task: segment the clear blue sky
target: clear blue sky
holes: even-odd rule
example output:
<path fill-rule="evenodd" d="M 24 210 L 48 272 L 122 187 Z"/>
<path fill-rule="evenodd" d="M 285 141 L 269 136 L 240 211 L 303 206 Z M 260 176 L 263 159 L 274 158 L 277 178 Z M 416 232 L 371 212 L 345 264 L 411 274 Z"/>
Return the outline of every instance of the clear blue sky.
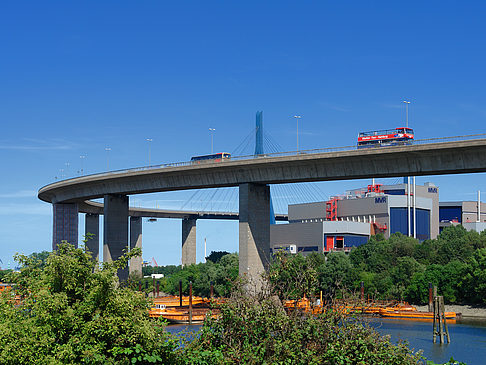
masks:
<path fill-rule="evenodd" d="M 403 100 L 410 100 L 410 125 L 416 130 L 416 138 L 484 133 L 486 123 L 486 27 L 484 2 L 422 1 L 400 2 L 380 1 L 294 1 L 203 1 L 18 1 L 0 3 L 0 151 L 2 170 L 0 197 L 0 258 L 5 268 L 15 252 L 28 253 L 51 249 L 52 214 L 50 205 L 36 199 L 37 190 L 61 175 L 74 176 L 81 168 L 83 154 L 84 169 L 89 173 L 106 170 L 108 145 L 110 170 L 146 165 L 148 160 L 147 138 L 151 138 L 151 163 L 187 161 L 191 156 L 210 152 L 209 127 L 215 128 L 214 150 L 232 152 L 254 128 L 255 111 L 264 110 L 265 131 L 285 150 L 295 150 L 296 138 L 295 114 L 301 115 L 300 147 L 304 149 L 354 145 L 358 131 L 402 126 L 405 118 Z M 180 263 L 181 222 L 161 219 L 157 223 L 144 223 L 144 259 L 156 258 L 161 265 Z M 432 181 L 440 187 L 441 200 L 474 200 L 478 189 L 486 191 L 485 174 L 418 178 L 418 182 Z M 237 251 L 237 222 L 198 222 L 198 258 L 202 259 L 203 239 L 208 238 L 208 250 Z M 130 197 L 136 205 L 175 208 L 182 206 L 191 193 L 166 193 Z M 325 197 L 362 186 L 364 181 L 319 183 Z"/>

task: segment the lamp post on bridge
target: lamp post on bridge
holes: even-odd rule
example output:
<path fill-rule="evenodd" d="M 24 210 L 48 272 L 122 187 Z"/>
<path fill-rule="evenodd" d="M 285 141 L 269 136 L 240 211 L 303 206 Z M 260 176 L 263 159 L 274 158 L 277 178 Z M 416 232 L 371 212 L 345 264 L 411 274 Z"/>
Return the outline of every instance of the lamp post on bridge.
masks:
<path fill-rule="evenodd" d="M 406 126 L 408 129 L 408 107 L 411 102 L 409 101 L 405 101 L 404 99 L 403 103 L 405 103 L 406 109 Z"/>
<path fill-rule="evenodd" d="M 296 118 L 297 124 L 297 152 L 299 152 L 299 119 L 301 119 L 301 116 L 299 115 L 294 115 L 295 120 Z"/>
<path fill-rule="evenodd" d="M 79 175 L 83 176 L 84 174 L 84 160 L 86 157 L 86 155 L 80 155 L 81 165 L 81 174 Z"/>
<path fill-rule="evenodd" d="M 213 154 L 213 137 L 215 129 L 213 128 L 209 128 L 209 130 L 211 134 L 211 154 Z"/>
<path fill-rule="evenodd" d="M 148 166 L 151 166 L 151 142 L 154 140 L 151 138 L 147 138 L 146 140 L 148 143 Z"/>
<path fill-rule="evenodd" d="M 109 153 L 111 150 L 111 148 L 110 147 L 106 147 L 105 150 L 107 153 L 107 171 L 109 171 Z"/>

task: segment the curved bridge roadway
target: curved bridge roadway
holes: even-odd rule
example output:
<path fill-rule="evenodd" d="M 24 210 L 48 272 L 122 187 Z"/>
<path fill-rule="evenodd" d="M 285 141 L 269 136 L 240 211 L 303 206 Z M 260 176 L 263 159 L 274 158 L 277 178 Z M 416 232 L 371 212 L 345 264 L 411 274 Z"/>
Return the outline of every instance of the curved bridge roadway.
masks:
<path fill-rule="evenodd" d="M 146 168 L 132 169 L 85 176 L 53 183 L 40 189 L 38 195 L 40 199 L 54 204 L 54 226 L 56 230 L 56 206 L 64 220 L 67 211 L 64 207 L 70 205 L 81 206 L 91 199 L 104 198 L 104 256 L 108 261 L 121 255 L 121 249 L 128 241 L 128 195 L 189 189 L 225 187 L 238 186 L 240 191 L 239 204 L 239 239 L 240 273 L 247 273 L 250 278 L 256 278 L 269 262 L 269 184 L 356 179 L 470 173 L 486 172 L 486 134 L 470 136 L 418 141 L 413 145 L 363 149 L 357 150 L 352 147 L 329 150 L 302 151 L 298 153 L 266 155 L 254 158 L 234 158 L 225 162 L 196 164 L 186 163 L 172 164 Z M 121 279 L 125 274 L 119 273 Z"/>

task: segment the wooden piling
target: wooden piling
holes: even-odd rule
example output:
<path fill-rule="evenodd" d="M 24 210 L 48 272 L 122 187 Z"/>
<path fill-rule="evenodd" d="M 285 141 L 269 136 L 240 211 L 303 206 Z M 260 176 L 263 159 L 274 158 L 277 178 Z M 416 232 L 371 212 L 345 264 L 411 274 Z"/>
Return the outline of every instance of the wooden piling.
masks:
<path fill-rule="evenodd" d="M 180 307 L 182 307 L 183 300 L 182 285 L 182 280 L 180 280 L 179 283 L 179 295 L 180 303 Z"/>
<path fill-rule="evenodd" d="M 437 308 L 435 299 L 434 297 L 433 308 L 433 343 L 436 343 L 436 339 L 437 331 L 436 332 L 437 326 L 436 328 L 437 322 Z"/>
<path fill-rule="evenodd" d="M 440 306 L 441 304 L 441 309 L 443 317 L 443 323 L 446 339 L 447 337 L 447 343 L 450 343 L 450 337 L 447 325 L 447 323 L 445 315 L 445 309 L 443 297 L 441 295 L 441 301 Z"/>
<path fill-rule="evenodd" d="M 189 325 L 192 325 L 192 282 L 190 282 L 189 285 Z"/>
<path fill-rule="evenodd" d="M 155 277 L 153 277 L 153 291 L 152 289 L 153 294 L 153 298 L 155 298 L 155 290 L 156 292 L 155 283 Z"/>
<path fill-rule="evenodd" d="M 433 311 L 434 315 L 433 322 L 433 343 L 437 343 L 437 336 L 441 345 L 446 342 L 450 344 L 450 337 L 446 321 L 445 314 L 445 309 L 443 296 L 434 296 L 433 303 Z M 434 292 L 436 292 L 436 288 L 434 288 Z"/>
<path fill-rule="evenodd" d="M 364 299 L 364 283 L 365 282 L 361 281 L 360 286 L 360 294 L 361 300 L 363 303 Z"/>
<path fill-rule="evenodd" d="M 428 310 L 430 312 L 432 312 L 433 300 L 433 288 L 432 283 L 429 283 L 429 293 Z"/>

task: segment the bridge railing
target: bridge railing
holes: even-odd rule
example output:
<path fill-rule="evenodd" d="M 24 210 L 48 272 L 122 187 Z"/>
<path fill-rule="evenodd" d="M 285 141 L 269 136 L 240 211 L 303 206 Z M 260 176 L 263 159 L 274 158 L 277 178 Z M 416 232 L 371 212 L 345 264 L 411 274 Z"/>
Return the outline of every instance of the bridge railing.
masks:
<path fill-rule="evenodd" d="M 356 145 L 352 146 L 334 147 L 325 148 L 293 151 L 269 153 L 255 156 L 256 155 L 231 156 L 231 161 L 258 159 L 274 157 L 293 156 L 297 155 L 314 154 L 347 151 L 353 151 L 357 149 Z M 83 176 L 99 176 L 123 173 L 144 171 L 148 170 L 173 167 L 188 166 L 194 165 L 194 163 L 190 161 L 186 161 L 182 162 L 178 162 L 145 166 L 125 169 L 115 170 L 87 175 Z M 416 140 L 413 141 L 413 145 L 420 145 L 438 143 L 473 140 L 480 139 L 486 139 L 486 133 L 478 134 L 447 137 L 440 137 Z M 401 146 L 386 146 L 384 147 L 374 147 L 381 150 L 383 149 L 390 150 Z M 210 160 L 204 161 L 204 165 L 217 164 L 221 164 L 221 162 L 213 162 Z M 70 180 L 75 178 L 71 178 L 69 179 L 65 179 L 64 181 Z"/>

